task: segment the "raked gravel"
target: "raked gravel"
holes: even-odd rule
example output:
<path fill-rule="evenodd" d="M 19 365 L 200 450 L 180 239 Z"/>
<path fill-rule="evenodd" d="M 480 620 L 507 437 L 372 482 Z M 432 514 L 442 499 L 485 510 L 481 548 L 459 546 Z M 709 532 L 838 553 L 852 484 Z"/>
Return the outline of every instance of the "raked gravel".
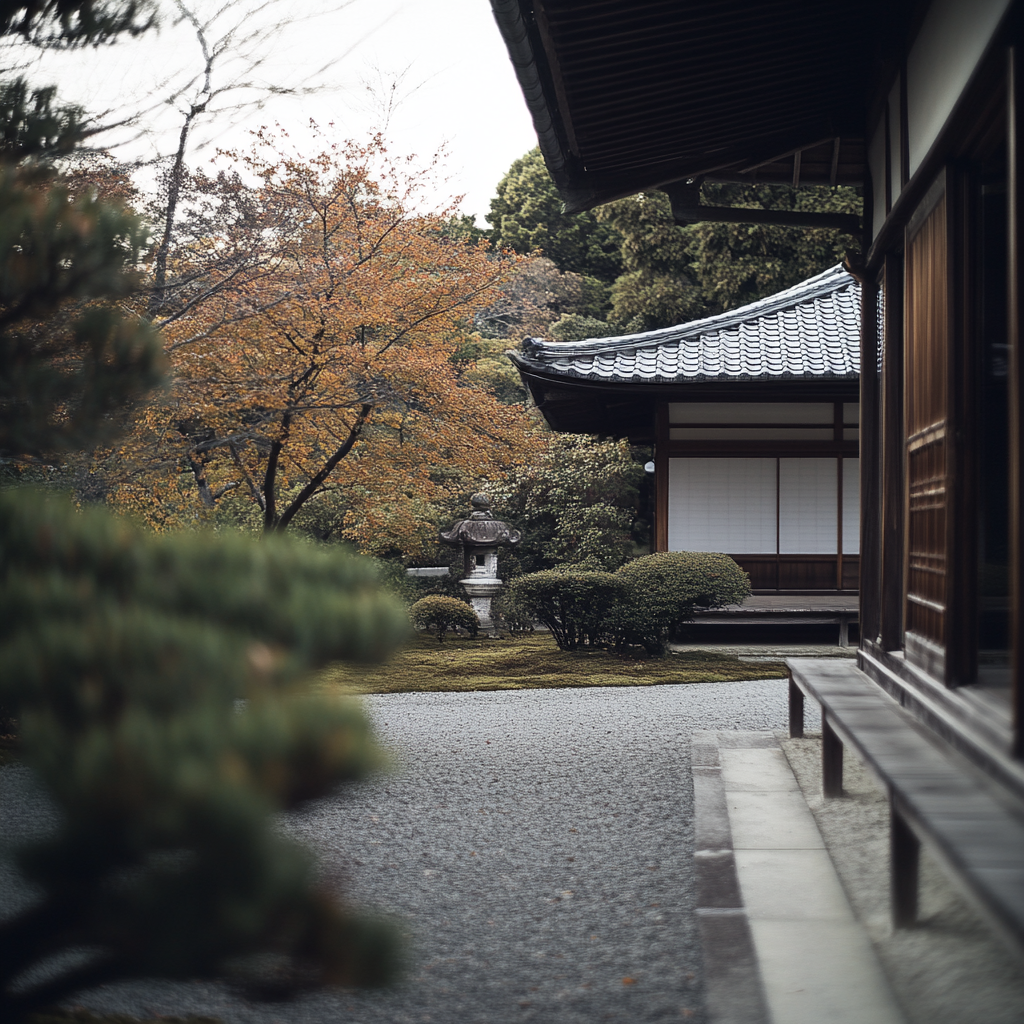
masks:
<path fill-rule="evenodd" d="M 79 998 L 88 1008 L 144 1015 L 193 1013 L 218 1016 L 228 1024 L 356 1024 L 553 1022 L 558 1023 L 703 1021 L 700 951 L 693 914 L 692 817 L 689 742 L 692 731 L 783 729 L 787 721 L 785 679 L 756 682 L 451 694 L 377 695 L 363 698 L 382 740 L 395 751 L 396 767 L 392 774 L 320 802 L 285 821 L 285 828 L 317 851 L 328 878 L 339 878 L 357 903 L 396 915 L 407 930 L 411 951 L 402 984 L 382 993 L 323 992 L 286 1004 L 255 1004 L 240 1000 L 217 985 L 140 982 L 102 988 Z M 0 820 L 7 835 L 32 826 L 24 769 L 0 769 Z"/>

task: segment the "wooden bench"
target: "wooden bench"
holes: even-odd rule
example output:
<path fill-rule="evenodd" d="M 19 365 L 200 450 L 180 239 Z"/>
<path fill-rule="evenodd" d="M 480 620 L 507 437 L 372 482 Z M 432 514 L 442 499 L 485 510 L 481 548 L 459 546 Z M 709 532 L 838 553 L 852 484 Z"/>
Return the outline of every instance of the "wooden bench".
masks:
<path fill-rule="evenodd" d="M 921 842 L 926 843 L 950 877 L 1019 953 L 1024 953 L 1024 820 L 990 782 L 953 752 L 945 750 L 898 703 L 850 663 L 840 659 L 786 659 L 789 670 L 789 721 L 791 737 L 802 737 L 805 694 L 821 705 L 823 796 L 836 798 L 842 794 L 843 744 L 851 745 L 889 794 L 891 821 L 891 889 L 893 922 L 896 927 L 910 927 L 917 919 L 919 854 Z"/>

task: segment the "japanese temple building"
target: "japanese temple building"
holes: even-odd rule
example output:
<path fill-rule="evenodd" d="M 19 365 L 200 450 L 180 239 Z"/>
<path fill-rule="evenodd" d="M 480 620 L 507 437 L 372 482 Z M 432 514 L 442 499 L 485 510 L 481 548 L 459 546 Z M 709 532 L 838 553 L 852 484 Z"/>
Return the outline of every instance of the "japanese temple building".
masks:
<path fill-rule="evenodd" d="M 775 295 L 726 313 L 671 328 L 634 335 L 565 343 L 527 339 L 520 353 L 510 353 L 536 405 L 554 429 L 624 437 L 635 443 L 653 444 L 655 453 L 655 550 L 721 551 L 731 554 L 749 574 L 755 592 L 857 590 L 859 562 L 859 386 L 860 298 L 858 283 L 839 266 Z"/>
<path fill-rule="evenodd" d="M 790 729 L 802 735 L 804 697 L 822 706 L 822 792 L 842 794 L 843 747 L 854 749 L 890 797 L 891 920 L 899 928 L 918 920 L 918 852 L 922 844 L 1018 957 L 1024 955 L 1024 0 L 691 0 L 490 0 L 536 129 L 542 155 L 570 214 L 643 191 L 663 190 L 680 225 L 710 221 L 842 228 L 861 242 L 845 263 L 860 289 L 835 270 L 749 308 L 655 334 L 566 345 L 528 344 L 518 363 L 540 408 L 557 429 L 590 430 L 655 441 L 659 479 L 658 547 L 720 546 L 740 557 L 760 587 L 851 586 L 858 563 L 861 636 L 856 662 L 790 658 Z M 718 206 L 703 184 L 717 182 L 854 187 L 863 195 L 863 216 Z M 718 902 L 699 924 L 705 941 L 744 942 L 744 907 L 731 904 L 728 937 Z M 847 344 L 859 300 L 859 413 L 856 357 Z M 731 871 L 732 850 L 722 850 L 714 871 Z M 790 347 L 789 319 L 808 348 Z M 859 468 L 859 532 L 853 521 Z"/>

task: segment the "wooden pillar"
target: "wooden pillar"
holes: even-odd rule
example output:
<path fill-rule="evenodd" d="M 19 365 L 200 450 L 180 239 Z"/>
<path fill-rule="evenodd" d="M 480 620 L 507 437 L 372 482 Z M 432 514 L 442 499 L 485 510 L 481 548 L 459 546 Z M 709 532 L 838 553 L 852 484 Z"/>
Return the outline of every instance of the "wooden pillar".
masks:
<path fill-rule="evenodd" d="M 1009 445 L 1010 503 L 1010 624 L 1014 754 L 1024 759 L 1024 462 L 1024 324 L 1024 172 L 1024 48 L 1019 37 L 1021 33 L 1019 25 L 1015 31 L 1017 45 L 1010 47 L 1008 73 L 1008 290 L 1008 339 L 1010 351 L 1009 409 L 1010 431 Z"/>
<path fill-rule="evenodd" d="M 879 449 L 882 462 L 881 498 L 882 506 L 881 541 L 881 567 L 878 629 L 884 651 L 901 649 L 903 640 L 904 508 L 905 501 L 903 395 L 903 279 L 902 256 L 890 252 L 884 259 L 882 284 L 884 297 L 882 370 Z"/>
<path fill-rule="evenodd" d="M 881 424 L 877 306 L 878 290 L 875 281 L 867 280 L 862 283 L 861 318 L 860 429 L 860 577 L 859 600 L 861 636 L 874 641 L 879 636 L 881 615 L 881 502 L 880 483 L 881 469 L 880 430 Z"/>
<path fill-rule="evenodd" d="M 668 522 L 669 512 L 668 489 L 669 474 L 668 455 L 669 437 L 668 414 L 668 402 L 659 402 L 656 407 L 655 448 L 655 552 L 668 551 Z"/>

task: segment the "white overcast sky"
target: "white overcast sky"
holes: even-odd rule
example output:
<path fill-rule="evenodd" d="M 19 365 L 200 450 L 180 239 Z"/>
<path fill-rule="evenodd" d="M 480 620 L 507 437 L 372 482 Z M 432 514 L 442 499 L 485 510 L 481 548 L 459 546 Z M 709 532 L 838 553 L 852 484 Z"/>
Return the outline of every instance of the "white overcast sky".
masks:
<path fill-rule="evenodd" d="M 329 0 L 282 0 L 245 19 L 246 28 L 260 25 L 260 18 L 280 19 L 298 13 L 304 20 L 274 34 L 261 53 L 266 58 L 257 75 L 271 85 L 293 85 L 333 60 L 338 61 L 318 79 L 328 90 L 300 98 L 273 97 L 261 110 L 251 110 L 242 117 L 221 116 L 201 124 L 197 141 L 206 145 L 190 156 L 193 164 L 210 158 L 217 147 L 244 146 L 248 129 L 280 122 L 301 148 L 304 127 L 311 117 L 323 126 L 333 121 L 337 137 L 362 139 L 382 124 L 384 100 L 394 82 L 397 102 L 385 132 L 394 155 L 416 154 L 425 162 L 444 145 L 446 182 L 436 196 L 440 206 L 451 196 L 465 194 L 461 209 L 482 223 L 496 185 L 512 161 L 537 143 L 531 122 L 487 0 L 352 0 L 339 9 Z M 151 134 L 122 145 L 122 155 L 136 157 L 172 150 L 180 120 L 164 101 L 170 79 L 180 83 L 203 66 L 193 31 L 175 26 L 175 0 L 163 0 L 163 27 L 138 41 L 121 41 L 111 47 L 48 59 L 31 73 L 41 82 L 56 80 L 63 96 L 96 111 L 135 106 L 151 108 L 144 120 Z M 202 14 L 224 6 L 223 0 L 186 0 Z M 255 9 L 260 0 L 235 0 L 244 8 Z M 229 78 L 233 69 L 224 65 L 222 82 Z"/>

